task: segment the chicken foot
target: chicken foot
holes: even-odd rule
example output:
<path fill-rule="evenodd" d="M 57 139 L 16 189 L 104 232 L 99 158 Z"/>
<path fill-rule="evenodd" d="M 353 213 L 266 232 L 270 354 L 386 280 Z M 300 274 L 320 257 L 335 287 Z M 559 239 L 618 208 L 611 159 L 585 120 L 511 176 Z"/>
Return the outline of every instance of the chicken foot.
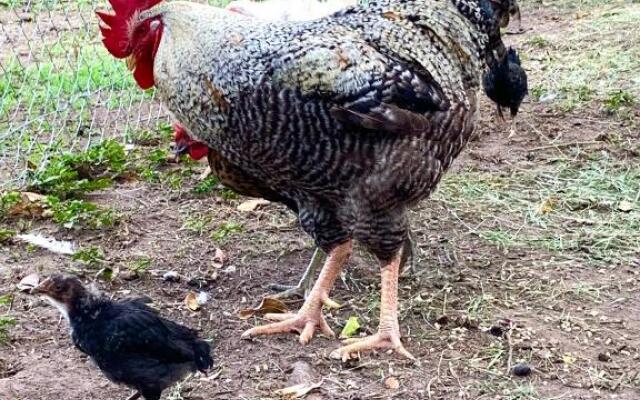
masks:
<path fill-rule="evenodd" d="M 300 334 L 299 340 L 301 344 L 307 344 L 318 328 L 325 335 L 331 337 L 335 336 L 333 332 L 322 315 L 322 306 L 335 307 L 336 303 L 329 299 L 329 293 L 343 266 L 349 258 L 352 250 L 352 242 L 349 241 L 336 247 L 330 252 L 317 280 L 302 307 L 296 314 L 291 313 L 283 314 L 266 314 L 266 318 L 277 322 L 249 329 L 242 334 L 242 339 L 248 339 L 256 336 L 290 332 L 294 331 Z"/>
<path fill-rule="evenodd" d="M 378 331 L 376 334 L 363 338 L 356 338 L 348 339 L 343 342 L 346 345 L 336 350 L 331 353 L 331 357 L 341 359 L 346 362 L 349 359 L 351 354 L 376 349 L 384 349 L 391 348 L 401 355 L 412 360 L 416 360 L 414 356 L 405 349 L 400 339 L 401 338 L 397 312 L 398 310 L 398 279 L 401 261 L 401 254 L 400 251 L 387 265 L 382 266 L 381 277 L 381 294 L 380 319 Z"/>
<path fill-rule="evenodd" d="M 306 298 L 313 287 L 313 279 L 318 269 L 326 260 L 326 255 L 318 248 L 316 248 L 313 254 L 310 262 L 297 285 L 293 286 L 278 284 L 272 284 L 269 289 L 280 292 L 269 297 L 277 299 Z"/>

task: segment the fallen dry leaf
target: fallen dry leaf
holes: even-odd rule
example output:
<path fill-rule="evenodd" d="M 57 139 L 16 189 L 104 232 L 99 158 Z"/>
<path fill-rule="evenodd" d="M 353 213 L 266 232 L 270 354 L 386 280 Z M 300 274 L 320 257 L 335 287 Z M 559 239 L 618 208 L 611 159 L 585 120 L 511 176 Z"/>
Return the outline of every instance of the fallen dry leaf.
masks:
<path fill-rule="evenodd" d="M 20 192 L 19 201 L 8 208 L 7 215 L 14 217 L 41 217 L 45 214 L 47 207 L 46 196 L 37 193 L 29 192 Z"/>
<path fill-rule="evenodd" d="M 287 382 L 287 387 L 291 387 L 305 384 L 308 386 L 312 386 L 314 382 L 318 381 L 317 376 L 315 372 L 309 364 L 303 361 L 295 361 L 291 366 L 291 374 Z M 318 393 L 309 393 L 304 397 L 308 400 L 324 400 L 323 396 Z"/>
<path fill-rule="evenodd" d="M 24 277 L 20 282 L 16 285 L 18 289 L 19 290 L 23 292 L 27 292 L 39 285 L 39 278 L 38 274 L 34 273 Z"/>
<path fill-rule="evenodd" d="M 559 201 L 555 198 L 547 198 L 541 205 L 539 209 L 539 213 L 542 214 L 547 214 L 551 212 L 555 209 L 558 202 Z"/>
<path fill-rule="evenodd" d="M 198 298 L 196 294 L 192 292 L 189 292 L 186 297 L 185 299 L 185 303 L 188 308 L 189 309 L 193 311 L 197 311 L 200 309 L 200 305 L 198 301 Z"/>
<path fill-rule="evenodd" d="M 279 300 L 271 298 L 264 298 L 261 303 L 257 307 L 250 309 L 244 309 L 239 311 L 239 317 L 242 321 L 250 318 L 255 315 L 261 315 L 269 313 L 285 313 L 289 311 L 287 307 L 284 303 Z"/>
<path fill-rule="evenodd" d="M 386 387 L 391 390 L 395 390 L 399 389 L 400 385 L 400 384 L 397 378 L 393 377 L 389 377 L 384 381 L 385 387 Z"/>
<path fill-rule="evenodd" d="M 311 391 L 319 388 L 323 382 L 322 381 L 314 384 L 312 383 L 304 383 L 292 386 L 282 389 L 276 391 L 273 393 L 285 399 L 292 399 L 301 398 L 307 395 Z"/>
<path fill-rule="evenodd" d="M 576 358 L 572 355 L 569 353 L 565 353 L 564 355 L 563 353 L 562 359 L 563 363 L 570 366 L 574 364 L 576 360 Z"/>
<path fill-rule="evenodd" d="M 266 205 L 270 203 L 268 200 L 262 199 L 253 199 L 246 201 L 237 206 L 237 210 L 239 211 L 248 212 L 256 210 L 259 206 Z"/>

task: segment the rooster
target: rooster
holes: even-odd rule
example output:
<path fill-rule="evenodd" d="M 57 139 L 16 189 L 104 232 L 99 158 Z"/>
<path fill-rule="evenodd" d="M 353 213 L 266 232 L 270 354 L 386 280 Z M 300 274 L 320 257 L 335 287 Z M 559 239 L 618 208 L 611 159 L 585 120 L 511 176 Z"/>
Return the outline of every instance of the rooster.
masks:
<path fill-rule="evenodd" d="M 302 344 L 308 343 L 316 331 L 334 336 L 321 311 L 329 302 L 329 292 L 351 254 L 353 241 L 357 240 L 378 258 L 381 270 L 381 302 L 378 332 L 369 337 L 353 339 L 331 354 L 345 360 L 358 351 L 389 348 L 406 357 L 414 359 L 402 344 L 397 309 L 397 287 L 403 245 L 408 237 L 407 210 L 427 198 L 472 135 L 477 115 L 482 72 L 490 71 L 509 88 L 512 75 L 500 72 L 507 53 L 500 35 L 501 8 L 485 0 L 383 0 L 349 8 L 327 17 L 305 22 L 244 22 L 243 17 L 214 7 L 189 2 L 153 0 L 110 0 L 115 13 L 99 12 L 104 45 L 113 56 L 126 59 L 140 88 L 156 87 L 161 100 L 194 138 L 202 142 L 283 198 L 295 202 L 301 226 L 328 256 L 319 276 L 301 308 L 296 314 L 269 315 L 278 322 L 246 330 L 242 338 L 296 331 Z M 517 64 L 519 79 L 526 72 Z"/>
<path fill-rule="evenodd" d="M 159 400 L 163 390 L 170 386 L 189 373 L 197 371 L 204 372 L 212 366 L 209 344 L 197 338 L 196 334 L 190 329 L 161 317 L 141 299 L 113 301 L 102 295 L 86 289 L 77 278 L 54 273 L 30 291 L 31 294 L 43 296 L 57 307 L 70 324 L 73 343 L 81 351 L 89 356 L 109 379 L 116 383 L 124 384 L 137 390 L 128 400 L 134 400 L 141 396 L 148 400 Z"/>

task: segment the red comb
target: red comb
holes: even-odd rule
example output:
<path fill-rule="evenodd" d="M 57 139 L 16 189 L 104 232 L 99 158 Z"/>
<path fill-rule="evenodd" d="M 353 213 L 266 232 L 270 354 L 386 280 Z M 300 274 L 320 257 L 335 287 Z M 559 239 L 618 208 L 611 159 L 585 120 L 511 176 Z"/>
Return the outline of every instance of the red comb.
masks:
<path fill-rule="evenodd" d="M 98 11 L 95 12 L 102 22 L 100 29 L 103 36 L 103 43 L 109 52 L 116 58 L 124 58 L 132 54 L 132 49 L 129 36 L 129 22 L 132 16 L 137 12 L 146 10 L 160 3 L 163 0 L 109 0 L 115 14 Z"/>

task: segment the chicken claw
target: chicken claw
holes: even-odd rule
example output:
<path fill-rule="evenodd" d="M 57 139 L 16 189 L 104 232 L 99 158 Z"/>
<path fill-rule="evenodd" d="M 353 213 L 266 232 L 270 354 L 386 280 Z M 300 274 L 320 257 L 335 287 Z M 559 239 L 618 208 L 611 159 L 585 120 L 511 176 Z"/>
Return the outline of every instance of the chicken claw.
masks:
<path fill-rule="evenodd" d="M 411 353 L 406 350 L 400 340 L 400 334 L 389 332 L 378 332 L 376 334 L 362 338 L 355 338 L 347 339 L 343 341 L 344 346 L 333 351 L 329 356 L 333 358 L 340 359 L 345 362 L 350 359 L 351 354 L 375 349 L 393 349 L 399 354 L 413 361 L 418 361 Z"/>
<path fill-rule="evenodd" d="M 325 336 L 334 337 L 333 332 L 322 315 L 323 305 L 334 309 L 340 305 L 329 298 L 329 292 L 341 270 L 351 254 L 353 244 L 349 241 L 334 248 L 330 253 L 317 280 L 302 307 L 296 314 L 267 314 L 266 318 L 278 321 L 267 325 L 251 328 L 242 334 L 241 338 L 246 339 L 260 335 L 266 335 L 279 333 L 296 332 L 300 333 L 300 343 L 305 344 L 309 342 L 318 328 Z"/>
<path fill-rule="evenodd" d="M 400 332 L 398 318 L 398 300 L 397 296 L 398 288 L 398 278 L 403 250 L 400 250 L 398 254 L 391 260 L 381 267 L 381 292 L 380 321 L 378 333 L 364 338 L 358 338 L 348 339 L 343 342 L 346 346 L 340 348 L 332 352 L 330 356 L 333 358 L 339 358 L 346 362 L 352 353 L 368 350 L 389 348 L 394 350 L 401 355 L 414 361 L 417 361 L 415 357 L 405 349 L 400 339 Z"/>
<path fill-rule="evenodd" d="M 248 339 L 255 336 L 281 333 L 296 332 L 300 334 L 299 340 L 301 344 L 308 344 L 312 338 L 318 327 L 323 334 L 330 337 L 334 337 L 335 335 L 321 314 L 319 309 L 317 313 L 303 312 L 302 310 L 296 314 L 289 313 L 285 314 L 266 314 L 265 317 L 276 322 L 266 325 L 252 328 L 244 332 L 241 337 L 243 339 Z"/>

